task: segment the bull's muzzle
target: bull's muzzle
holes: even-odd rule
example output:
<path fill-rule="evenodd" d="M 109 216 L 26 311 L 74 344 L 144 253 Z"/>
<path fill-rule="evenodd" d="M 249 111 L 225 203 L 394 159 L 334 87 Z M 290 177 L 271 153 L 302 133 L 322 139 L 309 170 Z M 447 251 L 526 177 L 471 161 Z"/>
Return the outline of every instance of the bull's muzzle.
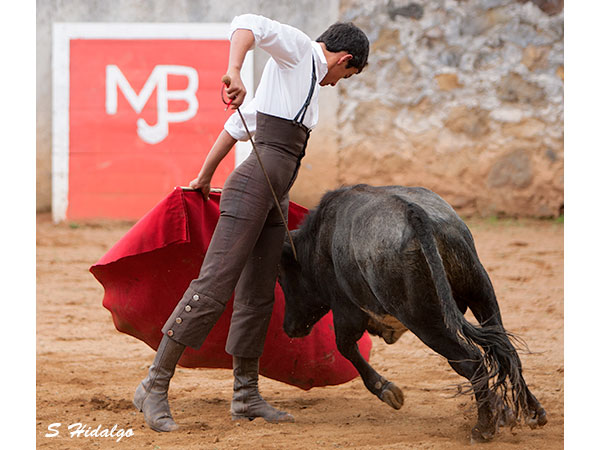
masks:
<path fill-rule="evenodd" d="M 307 325 L 305 326 L 293 325 L 289 325 L 284 323 L 284 331 L 288 337 L 293 338 L 300 338 L 308 336 L 312 330 L 312 326 Z"/>

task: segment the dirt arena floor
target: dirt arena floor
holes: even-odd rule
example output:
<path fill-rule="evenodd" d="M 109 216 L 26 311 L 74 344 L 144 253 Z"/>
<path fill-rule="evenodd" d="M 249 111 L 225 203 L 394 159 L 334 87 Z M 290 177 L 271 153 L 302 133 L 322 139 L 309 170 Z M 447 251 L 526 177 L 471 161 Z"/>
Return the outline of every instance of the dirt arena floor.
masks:
<path fill-rule="evenodd" d="M 155 352 L 145 344 L 114 329 L 110 313 L 102 307 L 103 289 L 88 270 L 130 227 L 132 223 L 53 224 L 49 215 L 39 215 L 37 222 L 37 414 L 36 421 L 37 447 L 41 449 L 240 449 L 245 448 L 284 449 L 354 448 L 367 449 L 461 449 L 469 445 L 470 430 L 477 418 L 472 397 L 454 396 L 457 384 L 463 381 L 446 362 L 408 332 L 391 347 L 375 337 L 371 360 L 373 366 L 404 390 L 405 404 L 400 411 L 393 410 L 366 390 L 359 378 L 340 386 L 313 389 L 308 392 L 261 377 L 261 392 L 265 398 L 296 416 L 295 424 L 268 424 L 261 420 L 250 422 L 232 422 L 228 413 L 233 378 L 228 370 L 178 369 L 171 384 L 170 398 L 172 411 L 181 428 L 177 432 L 159 434 L 149 429 L 131 403 L 133 392 L 152 361 Z M 525 339 L 531 353 L 521 353 L 526 381 L 546 409 L 549 422 L 544 428 L 532 430 L 525 426 L 514 430 L 502 429 L 494 442 L 471 448 L 500 449 L 563 449 L 564 404 L 563 399 L 563 225 L 552 221 L 488 221 L 469 221 L 482 262 L 493 280 L 507 329 Z M 81 431 L 113 433 L 113 437 L 70 436 L 81 423 Z"/>

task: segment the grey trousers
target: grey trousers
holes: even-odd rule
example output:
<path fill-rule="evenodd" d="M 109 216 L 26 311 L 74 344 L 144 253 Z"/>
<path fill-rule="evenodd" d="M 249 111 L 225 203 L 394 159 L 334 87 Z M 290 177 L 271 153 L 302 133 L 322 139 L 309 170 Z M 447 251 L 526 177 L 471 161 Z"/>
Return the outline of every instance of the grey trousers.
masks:
<path fill-rule="evenodd" d="M 209 246 L 198 277 L 190 285 L 161 330 L 176 341 L 196 349 L 200 347 L 223 312 L 235 288 L 233 312 L 225 351 L 234 356 L 248 358 L 261 357 L 274 302 L 274 290 L 285 233 L 285 228 L 257 158 L 254 152 L 230 175 L 224 186 L 220 203 L 220 217 Z M 289 201 L 288 193 L 295 179 L 306 145 L 309 133 L 306 128 L 291 121 L 264 114 L 258 112 L 255 143 L 286 219 Z"/>

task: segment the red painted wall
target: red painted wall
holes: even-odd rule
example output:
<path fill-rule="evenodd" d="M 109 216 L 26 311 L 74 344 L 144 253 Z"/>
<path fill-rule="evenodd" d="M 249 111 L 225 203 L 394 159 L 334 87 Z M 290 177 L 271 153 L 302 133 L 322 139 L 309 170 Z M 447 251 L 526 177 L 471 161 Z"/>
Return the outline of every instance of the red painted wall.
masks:
<path fill-rule="evenodd" d="M 226 72 L 229 42 L 225 40 L 105 40 L 78 39 L 70 42 L 69 170 L 68 219 L 111 218 L 138 220 L 176 186 L 188 184 L 197 174 L 209 150 L 231 112 L 225 112 L 220 96 L 220 77 Z M 185 70 L 189 74 L 197 73 L 198 88 L 193 95 L 197 100 L 197 110 L 188 120 L 167 122 L 163 111 L 161 122 L 164 128 L 154 136 L 156 143 L 148 143 L 138 132 L 138 119 L 144 119 L 150 128 L 159 122 L 158 99 L 178 95 L 184 99 L 166 99 L 168 113 L 185 112 L 190 116 L 194 111 L 190 96 L 184 92 L 195 76 L 172 74 L 173 70 Z M 124 92 L 122 79 L 121 85 L 114 83 L 118 71 L 130 86 L 134 95 L 139 96 L 145 84 L 152 92 L 138 114 Z M 219 188 L 234 167 L 235 153 L 231 152 L 218 168 L 212 185 Z M 113 111 L 107 111 L 107 97 L 117 101 Z M 107 87 L 107 66 L 111 66 L 113 83 Z M 148 81 L 153 73 L 155 85 Z M 165 122 L 169 132 L 165 136 Z"/>

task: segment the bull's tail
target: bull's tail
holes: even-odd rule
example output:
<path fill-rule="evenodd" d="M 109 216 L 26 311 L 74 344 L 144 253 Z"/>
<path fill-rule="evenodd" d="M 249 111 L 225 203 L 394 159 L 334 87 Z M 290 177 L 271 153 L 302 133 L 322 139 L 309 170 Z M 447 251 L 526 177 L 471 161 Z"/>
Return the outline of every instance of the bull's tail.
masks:
<path fill-rule="evenodd" d="M 491 381 L 490 390 L 494 398 L 490 401 L 500 398 L 504 406 L 513 409 L 517 421 L 527 409 L 526 396 L 526 386 L 521 374 L 521 364 L 515 348 L 510 342 L 509 335 L 501 326 L 476 326 L 467 321 L 456 305 L 441 257 L 435 241 L 431 220 L 424 210 L 420 206 L 403 200 L 406 205 L 407 218 L 417 237 L 423 253 L 429 267 L 438 297 L 441 303 L 445 324 L 452 333 L 457 336 L 460 343 L 472 353 L 481 354 L 483 349 L 482 367 L 475 373 L 483 373 L 477 379 L 471 379 L 472 389 L 485 388 Z"/>

